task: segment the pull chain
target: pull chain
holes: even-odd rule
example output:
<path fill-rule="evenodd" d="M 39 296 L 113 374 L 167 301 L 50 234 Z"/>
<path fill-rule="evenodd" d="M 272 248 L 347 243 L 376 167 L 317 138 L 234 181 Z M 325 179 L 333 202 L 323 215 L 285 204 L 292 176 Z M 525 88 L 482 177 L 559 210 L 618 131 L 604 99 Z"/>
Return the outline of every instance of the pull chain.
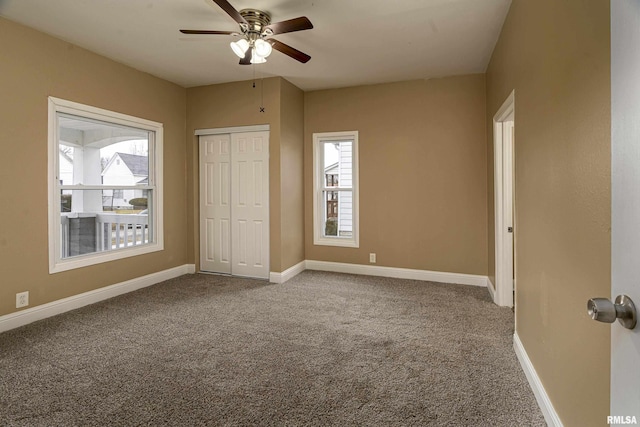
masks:
<path fill-rule="evenodd" d="M 260 111 L 261 113 L 265 113 L 264 100 L 264 77 L 261 77 L 261 102 Z"/>
<path fill-rule="evenodd" d="M 260 86 L 261 92 L 260 97 L 260 101 L 259 112 L 261 113 L 265 113 L 264 100 L 264 78 L 263 76 L 259 78 L 261 79 Z M 253 80 L 252 87 L 256 89 L 256 71 L 255 64 L 252 64 L 253 68 Z"/>

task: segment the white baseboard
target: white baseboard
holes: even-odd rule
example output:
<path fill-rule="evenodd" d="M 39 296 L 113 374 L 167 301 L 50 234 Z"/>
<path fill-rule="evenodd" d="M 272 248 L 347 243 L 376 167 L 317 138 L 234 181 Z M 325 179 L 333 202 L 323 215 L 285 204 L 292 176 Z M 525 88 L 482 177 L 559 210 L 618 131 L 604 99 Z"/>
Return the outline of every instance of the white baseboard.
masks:
<path fill-rule="evenodd" d="M 33 322 L 139 289 L 186 274 L 195 274 L 195 264 L 186 264 L 181 266 L 158 272 L 52 302 L 6 315 L 0 317 L 0 332 L 16 328 Z M 366 275 L 460 284 L 490 287 L 486 276 L 385 267 L 307 260 L 299 263 L 280 273 L 276 272 L 270 272 L 270 283 L 284 283 L 307 269 Z"/>
<path fill-rule="evenodd" d="M 75 309 L 155 284 L 167 280 L 186 274 L 191 274 L 195 272 L 195 264 L 186 264 L 181 266 L 176 267 L 94 290 L 23 310 L 0 317 L 0 333 L 12 329 L 43 319 Z"/>
<path fill-rule="evenodd" d="M 495 287 L 490 278 L 488 276 L 487 278 L 487 283 L 486 285 L 492 299 L 492 301 L 496 302 L 496 294 Z"/>
<path fill-rule="evenodd" d="M 438 282 L 444 283 L 461 284 L 485 287 L 487 286 L 487 276 L 456 273 L 452 273 L 422 270 L 354 264 L 307 260 L 305 269 L 375 276 Z"/>
<path fill-rule="evenodd" d="M 289 280 L 302 272 L 306 269 L 306 263 L 304 260 L 299 263 L 291 267 L 280 273 L 276 272 L 270 272 L 270 282 L 280 284 L 285 282 Z"/>
<path fill-rule="evenodd" d="M 548 426 L 555 427 L 562 427 L 563 425 L 557 413 L 554 408 L 550 399 L 532 363 L 528 356 L 521 340 L 520 341 L 517 331 L 514 335 L 514 350 L 519 361 L 526 376 L 546 421 Z"/>

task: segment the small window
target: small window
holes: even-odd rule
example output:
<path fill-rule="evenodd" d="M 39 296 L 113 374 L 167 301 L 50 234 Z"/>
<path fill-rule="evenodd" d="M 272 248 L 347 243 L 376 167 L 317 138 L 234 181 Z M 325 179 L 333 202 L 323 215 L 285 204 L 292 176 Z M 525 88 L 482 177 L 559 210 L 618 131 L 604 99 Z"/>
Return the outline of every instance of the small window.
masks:
<path fill-rule="evenodd" d="M 358 131 L 334 133 L 317 133 L 313 135 L 314 149 L 314 245 L 320 245 L 355 247 L 359 247 L 358 218 Z"/>
<path fill-rule="evenodd" d="M 68 270 L 163 249 L 162 226 L 162 124 L 51 97 L 49 101 L 49 237 L 50 273 Z M 145 215 L 139 214 L 145 208 Z"/>

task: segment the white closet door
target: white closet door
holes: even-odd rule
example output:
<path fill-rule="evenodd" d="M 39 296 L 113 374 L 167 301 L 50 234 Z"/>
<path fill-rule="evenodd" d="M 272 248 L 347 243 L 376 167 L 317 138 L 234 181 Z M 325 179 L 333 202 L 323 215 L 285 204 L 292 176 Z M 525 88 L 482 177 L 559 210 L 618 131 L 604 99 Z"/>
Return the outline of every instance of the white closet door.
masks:
<path fill-rule="evenodd" d="M 261 278 L 269 278 L 269 189 L 268 132 L 247 132 L 231 134 L 232 156 L 232 206 L 231 210 L 232 226 L 232 274 L 242 276 Z"/>
<path fill-rule="evenodd" d="M 231 263 L 231 155 L 231 135 L 212 135 L 200 136 L 199 140 L 200 150 L 200 270 L 205 271 L 231 274 Z"/>
<path fill-rule="evenodd" d="M 269 160 L 268 131 L 200 136 L 200 270 L 242 276 L 269 279 Z"/>

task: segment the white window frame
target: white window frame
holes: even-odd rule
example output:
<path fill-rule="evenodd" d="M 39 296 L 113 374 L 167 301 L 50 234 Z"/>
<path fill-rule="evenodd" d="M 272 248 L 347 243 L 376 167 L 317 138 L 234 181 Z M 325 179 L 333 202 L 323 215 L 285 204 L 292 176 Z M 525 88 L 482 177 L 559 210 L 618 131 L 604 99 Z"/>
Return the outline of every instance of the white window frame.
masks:
<path fill-rule="evenodd" d="M 164 249 L 163 230 L 163 124 L 95 107 L 53 97 L 48 97 L 48 227 L 49 249 L 49 273 L 51 274 L 162 250 Z M 149 149 L 149 183 L 146 187 L 154 191 L 150 206 L 153 216 L 150 226 L 154 228 L 151 233 L 152 239 L 147 244 L 77 256 L 70 258 L 61 258 L 61 225 L 60 202 L 61 186 L 58 176 L 58 164 L 59 160 L 58 143 L 58 113 L 65 113 L 89 119 L 146 130 L 154 133 L 154 140 Z M 104 190 L 112 187 L 84 185 L 80 189 L 87 190 Z"/>
<path fill-rule="evenodd" d="M 314 245 L 346 247 L 359 248 L 359 168 L 358 131 L 313 133 L 313 161 L 314 165 L 313 188 L 314 236 Z M 352 191 L 353 213 L 353 231 L 351 237 L 329 236 L 324 236 L 324 207 L 323 192 L 332 190 L 345 191 Z M 352 161 L 352 188 L 335 187 L 327 188 L 324 173 L 324 143 L 333 141 L 352 141 L 353 156 Z"/>

